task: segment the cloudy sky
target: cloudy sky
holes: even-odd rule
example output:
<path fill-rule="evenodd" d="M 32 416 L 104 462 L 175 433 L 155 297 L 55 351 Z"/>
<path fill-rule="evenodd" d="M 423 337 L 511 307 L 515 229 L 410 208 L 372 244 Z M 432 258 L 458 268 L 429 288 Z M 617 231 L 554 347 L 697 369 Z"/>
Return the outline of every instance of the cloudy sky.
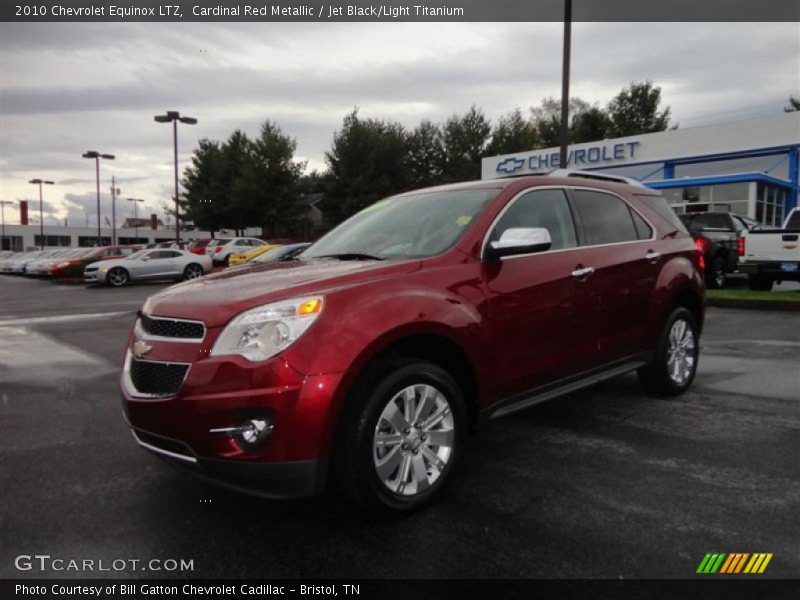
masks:
<path fill-rule="evenodd" d="M 422 118 L 441 120 L 476 103 L 493 119 L 517 105 L 525 108 L 559 92 L 561 23 L 469 23 L 453 24 L 385 23 L 287 24 L 283 23 L 223 24 L 179 23 L 5 24 L 0 24 L 0 66 L 1 94 L 0 199 L 12 201 L 39 196 L 28 180 L 35 177 L 54 179 L 58 185 L 46 188 L 46 224 L 67 218 L 71 226 L 96 222 L 94 164 L 80 156 L 87 149 L 116 154 L 116 161 L 102 163 L 103 217 L 110 214 L 110 178 L 113 173 L 124 197 L 145 198 L 144 213 L 159 212 L 172 193 L 172 128 L 153 122 L 153 115 L 172 109 L 199 119 L 199 125 L 179 128 L 180 162 L 185 165 L 199 137 L 225 139 L 235 127 L 255 135 L 261 122 L 271 118 L 298 140 L 298 159 L 307 160 L 310 168 L 324 168 L 324 154 L 343 116 L 356 105 L 364 117 L 393 118 L 412 128 Z M 573 28 L 572 94 L 603 105 L 628 82 L 650 79 L 661 87 L 675 123 L 685 127 L 780 112 L 790 94 L 800 91 L 800 34 L 796 23 L 658 23 L 576 23 Z M 133 203 L 119 202 L 118 220 L 130 215 Z M 7 222 L 16 222 L 15 211 L 6 212 Z"/>

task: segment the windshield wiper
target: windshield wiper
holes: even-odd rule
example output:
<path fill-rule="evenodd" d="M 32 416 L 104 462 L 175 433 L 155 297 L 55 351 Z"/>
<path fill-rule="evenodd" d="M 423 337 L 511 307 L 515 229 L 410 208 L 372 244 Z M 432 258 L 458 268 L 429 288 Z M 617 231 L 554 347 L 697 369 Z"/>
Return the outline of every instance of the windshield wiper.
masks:
<path fill-rule="evenodd" d="M 342 253 L 323 255 L 314 258 L 334 258 L 340 260 L 375 260 L 382 261 L 386 258 L 367 253 L 355 252 L 346 252 Z"/>

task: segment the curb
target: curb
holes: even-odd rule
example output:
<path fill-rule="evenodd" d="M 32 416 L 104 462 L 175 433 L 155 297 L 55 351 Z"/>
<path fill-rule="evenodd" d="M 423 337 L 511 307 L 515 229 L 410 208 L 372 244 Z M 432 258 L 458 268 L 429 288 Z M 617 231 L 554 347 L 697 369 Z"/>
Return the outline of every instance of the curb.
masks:
<path fill-rule="evenodd" d="M 792 301 L 768 300 L 748 300 L 728 298 L 706 298 L 706 305 L 711 307 L 730 308 L 752 310 L 770 310 L 779 311 L 800 312 L 800 302 Z"/>

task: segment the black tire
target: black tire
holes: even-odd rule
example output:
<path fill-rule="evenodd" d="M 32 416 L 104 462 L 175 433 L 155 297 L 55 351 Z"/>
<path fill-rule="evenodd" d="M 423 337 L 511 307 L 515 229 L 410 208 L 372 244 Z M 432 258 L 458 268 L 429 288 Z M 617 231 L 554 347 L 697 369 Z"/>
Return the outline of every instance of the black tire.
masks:
<path fill-rule="evenodd" d="M 725 285 L 725 259 L 721 256 L 715 256 L 710 262 L 706 269 L 705 276 L 706 289 L 722 289 Z"/>
<path fill-rule="evenodd" d="M 376 512 L 386 514 L 408 514 L 430 503 L 440 493 L 459 458 L 465 439 L 467 418 L 463 395 L 457 383 L 447 371 L 430 362 L 418 360 L 403 360 L 388 364 L 375 365 L 371 371 L 373 375 L 365 377 L 355 387 L 342 414 L 334 461 L 334 475 L 339 488 L 361 506 Z M 383 412 L 401 390 L 417 385 L 429 385 L 441 392 L 451 410 L 453 441 L 444 469 L 433 471 L 428 460 L 427 473 L 439 473 L 429 487 L 410 496 L 390 490 L 378 474 L 376 441 L 377 431 Z M 415 436 L 421 429 L 411 430 L 410 435 Z M 425 452 L 418 454 L 421 461 Z"/>
<path fill-rule="evenodd" d="M 699 358 L 699 338 L 697 325 L 694 317 L 690 311 L 682 307 L 676 307 L 668 316 L 659 338 L 654 357 L 648 365 L 638 370 L 639 381 L 648 393 L 661 397 L 677 396 L 685 392 L 691 385 L 696 374 Z M 692 351 L 685 354 L 693 358 L 691 369 L 685 380 L 676 377 L 670 373 L 669 363 L 670 353 L 670 339 L 673 326 L 679 321 L 683 321 L 690 330 L 694 341 Z"/>
<path fill-rule="evenodd" d="M 129 274 L 126 269 L 119 267 L 115 267 L 110 270 L 106 278 L 107 284 L 113 287 L 122 287 L 128 283 L 130 279 Z"/>
<path fill-rule="evenodd" d="M 748 288 L 753 291 L 771 291 L 774 283 L 772 279 L 766 276 L 762 275 L 749 275 L 748 280 Z"/>
<path fill-rule="evenodd" d="M 195 279 L 204 275 L 204 271 L 201 265 L 195 263 L 191 263 L 185 267 L 182 279 L 187 280 Z"/>

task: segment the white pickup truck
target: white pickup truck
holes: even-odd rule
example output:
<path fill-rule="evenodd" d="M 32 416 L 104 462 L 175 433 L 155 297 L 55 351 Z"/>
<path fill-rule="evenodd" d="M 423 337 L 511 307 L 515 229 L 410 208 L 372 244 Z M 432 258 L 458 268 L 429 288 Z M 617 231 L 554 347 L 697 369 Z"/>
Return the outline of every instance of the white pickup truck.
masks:
<path fill-rule="evenodd" d="M 739 271 L 749 275 L 749 286 L 750 290 L 770 291 L 775 282 L 788 281 L 800 281 L 800 211 L 794 207 L 787 217 L 781 229 L 753 229 L 742 233 L 738 241 Z"/>

